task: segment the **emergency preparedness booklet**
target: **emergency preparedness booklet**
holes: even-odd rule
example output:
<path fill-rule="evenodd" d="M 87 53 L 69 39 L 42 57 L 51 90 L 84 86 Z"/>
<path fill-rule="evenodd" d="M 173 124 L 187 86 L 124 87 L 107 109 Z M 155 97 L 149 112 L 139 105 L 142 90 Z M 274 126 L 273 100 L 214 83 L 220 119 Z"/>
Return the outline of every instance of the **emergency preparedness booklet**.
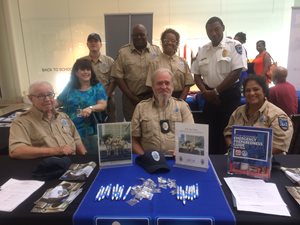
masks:
<path fill-rule="evenodd" d="M 270 179 L 272 161 L 271 163 L 272 155 L 272 128 L 264 128 L 241 126 L 233 126 L 232 131 L 232 144 L 231 149 L 228 156 L 229 158 L 228 172 L 236 174 L 242 174 L 253 177 L 265 179 Z"/>
<path fill-rule="evenodd" d="M 200 170 L 204 170 L 208 169 L 208 162 L 209 158 L 208 151 L 208 125 L 204 124 L 195 124 L 179 123 L 175 123 L 175 166 L 182 167 L 189 169 Z"/>

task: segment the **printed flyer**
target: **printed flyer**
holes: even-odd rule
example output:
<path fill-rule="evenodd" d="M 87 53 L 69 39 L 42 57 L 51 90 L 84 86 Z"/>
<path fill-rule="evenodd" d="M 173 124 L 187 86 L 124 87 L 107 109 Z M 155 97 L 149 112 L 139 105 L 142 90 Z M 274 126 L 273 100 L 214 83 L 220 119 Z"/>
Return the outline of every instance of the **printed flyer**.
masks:
<path fill-rule="evenodd" d="M 175 166 L 182 167 L 189 169 L 200 170 L 208 170 L 208 162 L 209 158 L 208 153 L 208 125 L 204 124 L 193 124 L 175 123 L 175 143 L 176 141 L 175 150 L 176 154 L 175 155 Z"/>

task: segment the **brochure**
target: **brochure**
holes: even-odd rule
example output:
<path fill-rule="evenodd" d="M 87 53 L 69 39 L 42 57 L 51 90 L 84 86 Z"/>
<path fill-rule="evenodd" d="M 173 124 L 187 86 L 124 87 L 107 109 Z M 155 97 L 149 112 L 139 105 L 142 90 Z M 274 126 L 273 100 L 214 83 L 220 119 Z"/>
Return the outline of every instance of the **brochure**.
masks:
<path fill-rule="evenodd" d="M 60 184 L 53 188 L 48 189 L 43 195 L 42 197 L 35 202 L 35 205 L 31 211 L 31 212 L 38 213 L 49 213 L 60 212 L 65 211 L 65 210 L 74 199 L 82 192 L 82 188 L 81 188 L 84 183 L 79 183 L 63 181 Z"/>
<path fill-rule="evenodd" d="M 298 186 L 286 186 L 287 191 L 288 191 L 297 202 L 300 206 L 300 187 Z"/>
<path fill-rule="evenodd" d="M 60 180 L 71 181 L 83 181 L 87 180 L 87 179 L 93 170 L 96 166 L 96 163 L 92 161 L 84 164 L 71 164 L 68 170 L 59 178 Z"/>
<path fill-rule="evenodd" d="M 198 170 L 204 170 L 208 169 L 208 162 L 209 158 L 208 153 L 208 125 L 204 124 L 193 124 L 179 123 L 175 123 L 175 166 Z"/>
<path fill-rule="evenodd" d="M 285 174 L 293 183 L 298 183 L 296 184 L 300 185 L 300 168 L 294 168 L 280 167 L 280 168 Z"/>
<path fill-rule="evenodd" d="M 132 164 L 132 147 L 131 126 L 131 122 L 119 122 L 117 123 L 106 123 L 97 125 L 98 131 L 98 145 L 99 167 L 107 167 L 122 166 L 128 164 Z"/>
<path fill-rule="evenodd" d="M 272 144 L 272 128 L 264 128 L 241 126 L 233 126 L 232 137 L 232 147 L 229 156 L 229 165 L 228 172 L 236 174 L 242 174 L 253 177 L 265 179 L 270 179 L 271 170 Z"/>

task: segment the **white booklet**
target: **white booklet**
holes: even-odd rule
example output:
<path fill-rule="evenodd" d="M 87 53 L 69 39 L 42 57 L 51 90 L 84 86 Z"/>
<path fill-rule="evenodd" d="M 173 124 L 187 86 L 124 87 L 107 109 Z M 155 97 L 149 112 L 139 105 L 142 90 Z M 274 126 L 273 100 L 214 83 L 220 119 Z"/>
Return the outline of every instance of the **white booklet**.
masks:
<path fill-rule="evenodd" d="M 195 124 L 179 123 L 175 123 L 175 166 L 182 167 L 189 169 L 198 170 L 207 170 L 208 168 L 209 155 L 208 150 L 208 124 Z"/>
<path fill-rule="evenodd" d="M 1 211 L 11 212 L 12 211 L 25 200 L 33 193 L 43 185 L 44 183 L 43 181 L 29 180 L 19 180 L 11 178 L 6 183 L 1 186 L 0 193 L 0 211 Z"/>

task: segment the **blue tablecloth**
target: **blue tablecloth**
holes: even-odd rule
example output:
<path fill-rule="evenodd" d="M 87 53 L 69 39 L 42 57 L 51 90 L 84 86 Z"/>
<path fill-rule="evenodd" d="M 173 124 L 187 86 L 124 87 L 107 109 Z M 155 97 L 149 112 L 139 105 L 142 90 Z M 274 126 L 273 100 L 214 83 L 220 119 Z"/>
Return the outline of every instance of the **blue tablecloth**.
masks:
<path fill-rule="evenodd" d="M 157 224 L 158 219 L 160 224 L 215 224 L 230 225 L 235 224 L 235 218 L 229 206 L 223 193 L 211 163 L 209 165 L 209 169 L 205 172 L 183 169 L 184 168 L 173 167 L 174 161 L 168 161 L 171 168 L 170 172 L 165 173 L 151 174 L 146 173 L 142 168 L 134 164 L 132 166 L 113 168 L 101 169 L 73 217 L 73 225 L 95 225 L 97 216 L 103 219 L 108 218 L 112 218 L 117 221 L 120 217 L 128 221 L 120 224 L 144 224 L 141 222 L 137 222 L 133 219 L 146 218 L 149 220 L 149 224 Z M 94 199 L 101 185 L 105 186 L 109 184 L 122 184 L 126 186 L 140 184 L 139 178 L 150 178 L 156 182 L 158 176 L 169 178 L 176 179 L 177 185 L 191 185 L 197 183 L 199 184 L 199 198 L 188 202 L 184 205 L 175 196 L 170 194 L 170 189 L 166 190 L 162 189 L 162 193 L 155 194 L 152 200 L 143 200 L 132 207 L 123 200 L 117 201 L 113 201 L 109 199 L 105 199 L 99 202 Z M 177 221 L 170 222 L 167 218 L 172 218 Z M 100 223 L 98 219 L 98 224 L 108 224 L 104 222 Z"/>

